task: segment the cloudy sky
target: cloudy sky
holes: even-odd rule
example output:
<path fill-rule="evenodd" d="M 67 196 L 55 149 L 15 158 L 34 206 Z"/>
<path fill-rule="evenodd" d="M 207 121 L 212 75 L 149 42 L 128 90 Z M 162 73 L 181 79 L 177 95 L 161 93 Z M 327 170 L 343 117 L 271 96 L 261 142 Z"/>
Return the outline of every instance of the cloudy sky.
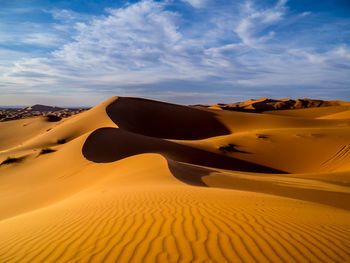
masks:
<path fill-rule="evenodd" d="M 310 98 L 350 100 L 350 2 L 346 0 L 234 0 L 165 0 L 161 1 L 149 0 L 135 1 L 113 0 L 0 0 L 0 105 L 30 105 L 36 103 L 66 106 L 77 105 L 81 106 L 94 105 L 112 96 L 137 96 L 184 104 L 230 102 L 262 97 L 283 98 Z"/>

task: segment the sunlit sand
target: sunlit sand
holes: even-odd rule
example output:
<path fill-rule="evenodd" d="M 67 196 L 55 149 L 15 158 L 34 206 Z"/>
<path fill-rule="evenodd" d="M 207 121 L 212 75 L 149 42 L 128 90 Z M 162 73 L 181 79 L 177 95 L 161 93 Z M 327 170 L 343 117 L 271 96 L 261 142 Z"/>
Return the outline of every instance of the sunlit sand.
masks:
<path fill-rule="evenodd" d="M 52 123 L 44 117 L 38 117 L 0 122 L 0 262 L 350 262 L 350 104 L 345 102 L 303 109 L 271 110 L 259 113 L 225 110 L 219 105 L 205 106 L 183 106 L 136 98 L 114 97 L 87 111 Z"/>

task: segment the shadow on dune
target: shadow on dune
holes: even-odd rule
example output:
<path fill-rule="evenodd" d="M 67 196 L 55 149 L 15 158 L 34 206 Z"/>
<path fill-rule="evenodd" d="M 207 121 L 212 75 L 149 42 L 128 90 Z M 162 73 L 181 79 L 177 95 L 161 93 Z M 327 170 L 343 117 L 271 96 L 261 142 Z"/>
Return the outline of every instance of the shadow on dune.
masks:
<path fill-rule="evenodd" d="M 208 111 L 190 107 L 149 100 L 138 98 L 132 98 L 120 97 L 108 106 L 107 105 L 106 111 L 111 120 L 121 128 L 131 132 L 153 137 L 173 139 L 184 139 L 189 140 L 202 139 L 215 136 L 230 134 L 230 130 L 217 119 L 214 113 Z"/>
<path fill-rule="evenodd" d="M 347 210 L 350 210 L 350 202 L 343 202 L 350 199 L 350 193 L 333 191 L 327 189 L 320 189 L 310 188 L 310 184 L 309 180 L 305 180 L 302 184 L 300 179 L 297 184 L 293 179 L 278 175 L 279 178 L 274 180 L 265 180 L 269 175 L 246 174 L 244 175 L 226 174 L 209 168 L 196 166 L 171 160 L 168 160 L 168 167 L 174 177 L 190 185 L 213 187 L 245 191 L 268 194 L 300 200 L 307 201 L 330 206 Z M 281 182 L 280 178 L 286 179 Z"/>
<path fill-rule="evenodd" d="M 263 193 L 285 197 L 306 201 L 327 205 L 347 210 L 350 210 L 350 202 L 344 202 L 344 200 L 349 200 L 350 194 L 345 192 L 333 191 L 329 189 L 317 189 L 312 187 L 314 181 L 310 183 L 310 180 L 300 181 L 290 180 L 290 178 L 283 177 L 283 175 L 279 175 L 279 178 L 285 178 L 286 180 L 282 181 L 276 178 L 275 180 L 264 180 L 263 175 L 260 181 L 255 175 L 253 180 L 248 174 L 245 178 L 232 175 L 220 174 L 216 173 L 211 175 L 205 179 L 204 179 L 208 186 L 211 186 L 228 189 L 232 189 L 255 192 L 259 193 Z"/>
<path fill-rule="evenodd" d="M 168 167 L 173 176 L 179 180 L 190 185 L 199 186 L 205 186 L 203 187 L 209 186 L 201 179 L 205 176 L 207 176 L 216 171 L 205 167 L 200 167 L 189 164 L 178 162 L 173 160 L 167 159 L 168 165 Z"/>
<path fill-rule="evenodd" d="M 109 127 L 97 129 L 90 134 L 83 145 L 82 152 L 86 159 L 94 162 L 101 163 L 114 162 L 135 155 L 145 153 L 158 153 L 163 155 L 167 160 L 169 169 L 173 176 L 179 180 L 190 185 L 215 187 L 263 193 L 318 203 L 348 210 L 350 210 L 350 204 L 343 201 L 348 199 L 350 195 L 346 193 L 320 189 L 315 189 L 309 186 L 307 179 L 304 184 L 298 179 L 296 182 L 294 178 L 283 177 L 283 171 L 217 154 L 167 141 L 163 139 L 145 136 L 129 132 L 122 129 Z M 277 178 L 268 179 L 266 176 L 255 174 L 238 175 L 221 173 L 214 168 L 257 173 L 279 174 Z"/>
<path fill-rule="evenodd" d="M 145 136 L 133 133 L 117 128 L 100 128 L 91 133 L 86 140 L 83 146 L 82 151 L 85 158 L 91 161 L 101 163 L 112 162 L 135 155 L 145 153 L 157 153 L 161 154 L 168 159 L 209 167 L 241 171 L 261 173 L 285 173 L 285 172 L 264 166 L 218 154 L 182 145 L 162 139 Z"/>

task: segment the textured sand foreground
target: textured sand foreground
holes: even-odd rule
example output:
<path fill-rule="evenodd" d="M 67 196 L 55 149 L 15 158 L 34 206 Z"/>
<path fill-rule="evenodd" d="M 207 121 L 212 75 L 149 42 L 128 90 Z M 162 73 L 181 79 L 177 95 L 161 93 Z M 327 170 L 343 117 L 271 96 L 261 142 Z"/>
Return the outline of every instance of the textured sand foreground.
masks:
<path fill-rule="evenodd" d="M 326 107 L 252 113 L 197 107 L 188 107 L 134 98 L 114 97 L 90 110 L 57 122 L 50 122 L 42 117 L 10 121 L 0 123 L 0 220 L 0 262 L 350 262 L 350 107 L 348 103 Z"/>

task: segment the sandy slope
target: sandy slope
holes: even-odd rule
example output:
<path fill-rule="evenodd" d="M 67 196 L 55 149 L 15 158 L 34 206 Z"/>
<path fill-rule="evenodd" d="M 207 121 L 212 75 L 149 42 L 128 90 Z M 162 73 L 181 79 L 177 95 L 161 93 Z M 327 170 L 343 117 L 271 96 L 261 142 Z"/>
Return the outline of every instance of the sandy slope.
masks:
<path fill-rule="evenodd" d="M 310 114 L 309 109 L 296 110 L 296 114 L 265 113 L 259 114 L 194 108 L 133 98 L 115 97 L 82 114 L 54 123 L 49 123 L 42 119 L 18 120 L 0 124 L 0 163 L 10 157 L 19 161 L 0 166 L 0 262 L 350 262 L 350 127 L 348 108 L 331 107 L 317 108 Z M 42 149 L 51 150 L 46 153 Z"/>
<path fill-rule="evenodd" d="M 0 123 L 1 130 L 0 137 L 0 151 L 16 146 L 34 137 L 39 134 L 44 132 L 50 129 L 57 124 L 54 122 L 49 122 L 43 117 L 36 117 L 29 119 L 20 119 L 22 120 L 4 122 Z"/>

